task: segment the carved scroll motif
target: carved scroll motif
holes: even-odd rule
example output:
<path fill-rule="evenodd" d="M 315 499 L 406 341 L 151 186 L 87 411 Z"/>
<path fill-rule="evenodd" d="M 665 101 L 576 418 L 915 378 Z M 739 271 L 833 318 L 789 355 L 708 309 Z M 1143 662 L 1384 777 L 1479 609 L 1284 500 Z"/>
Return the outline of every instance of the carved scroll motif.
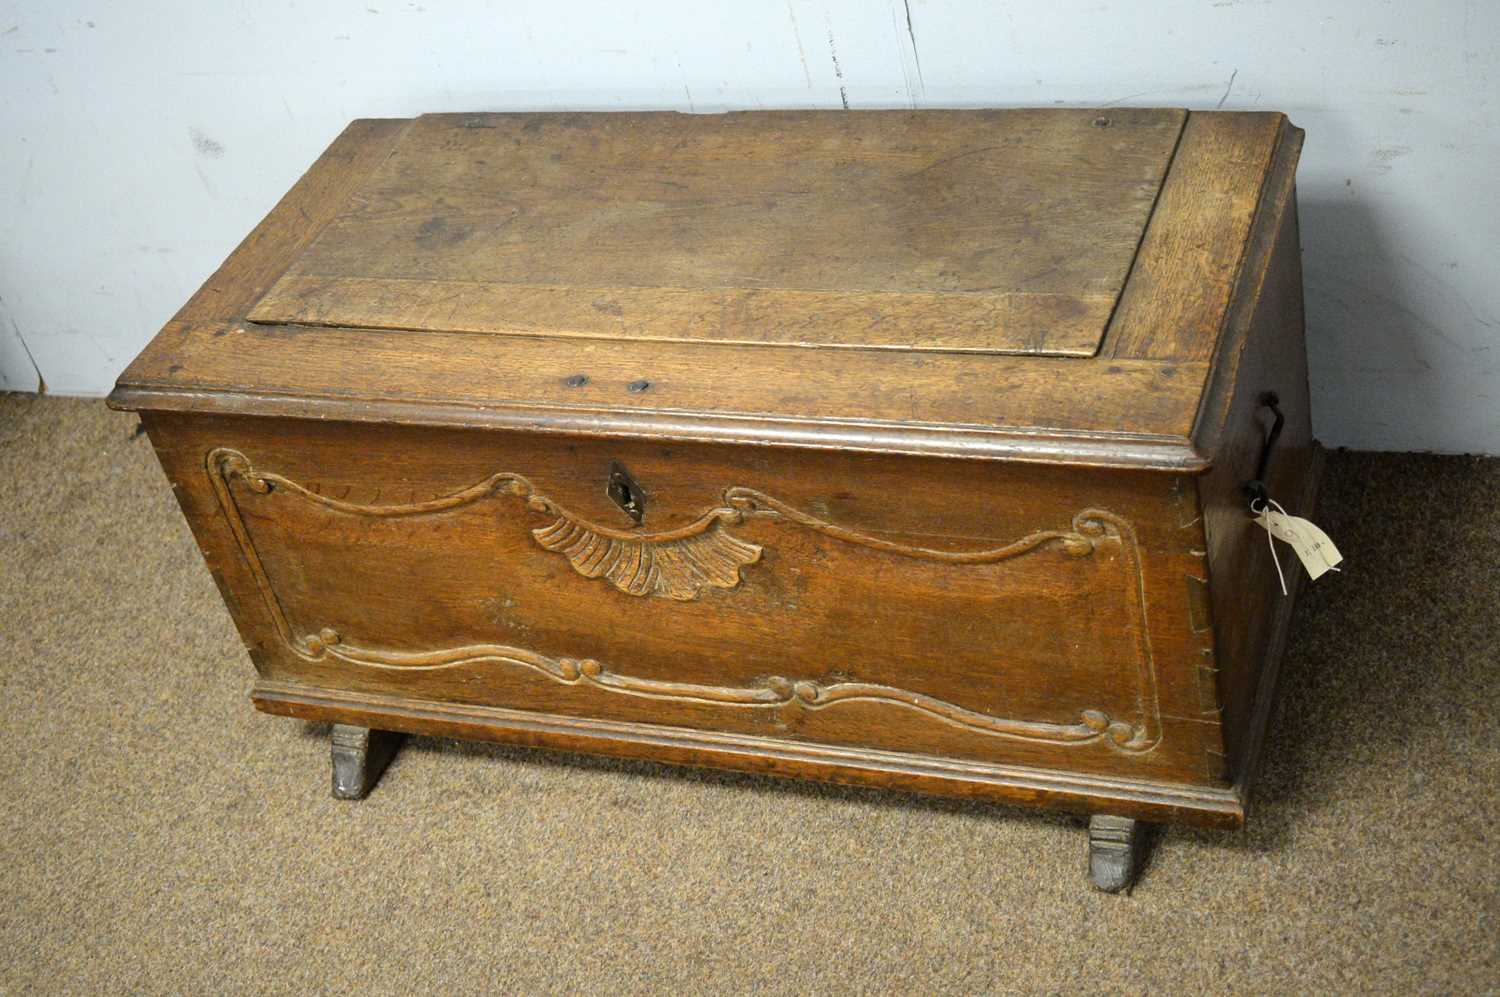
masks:
<path fill-rule="evenodd" d="M 331 658 L 350 664 L 399 671 L 433 671 L 496 664 L 527 668 L 562 684 L 588 686 L 636 697 L 758 708 L 794 707 L 816 711 L 841 702 L 874 701 L 898 704 L 958 726 L 985 733 L 1061 744 L 1086 742 L 1104 738 L 1126 751 L 1142 750 L 1139 728 L 1096 710 L 1083 710 L 1075 724 L 1029 723 L 972 711 L 941 699 L 887 685 L 854 682 L 820 683 L 774 675 L 753 686 L 716 686 L 655 680 L 614 672 L 596 660 L 546 656 L 530 650 L 498 645 L 476 645 L 429 652 L 403 653 L 366 649 L 346 644 L 336 632 L 325 627 L 320 633 L 287 641 L 294 651 L 309 661 Z"/>
<path fill-rule="evenodd" d="M 1161 739 L 1160 718 L 1138 546 L 1130 523 L 1107 511 L 1087 508 L 1074 517 L 1071 530 L 1038 531 L 1004 546 L 976 551 L 949 551 L 901 544 L 828 523 L 751 488 L 733 487 L 724 492 L 724 504 L 679 530 L 650 534 L 628 533 L 588 523 L 539 493 L 519 474 L 499 473 L 451 495 L 420 503 L 373 505 L 349 503 L 314 492 L 280 475 L 259 471 L 240 452 L 219 447 L 205 460 L 210 480 L 282 640 L 293 653 L 309 662 L 335 660 L 362 667 L 406 671 L 429 671 L 495 664 L 525 668 L 563 684 L 588 686 L 627 696 L 753 708 L 820 710 L 839 703 L 863 701 L 900 705 L 953 725 L 989 735 L 1059 744 L 1080 744 L 1101 740 L 1119 750 L 1135 753 L 1151 750 Z M 961 565 L 998 563 L 1052 545 L 1070 557 L 1090 557 L 1102 542 L 1118 543 L 1128 563 L 1129 599 L 1138 611 L 1136 671 L 1139 680 L 1136 722 L 1114 718 L 1099 709 L 1084 709 L 1073 724 L 1022 721 L 970 710 L 948 701 L 893 686 L 856 682 L 822 683 L 773 675 L 751 686 L 719 686 L 661 681 L 615 672 L 595 660 L 548 656 L 527 649 L 485 644 L 417 652 L 400 652 L 360 647 L 328 627 L 302 636 L 295 633 L 282 609 L 230 491 L 230 479 L 239 479 L 252 491 L 264 495 L 279 489 L 345 514 L 388 518 L 432 514 L 493 496 L 520 496 L 532 510 L 553 516 L 551 524 L 531 531 L 541 547 L 563 553 L 578 572 L 590 578 L 604 577 L 624 593 L 689 600 L 707 586 L 734 588 L 742 566 L 757 562 L 762 548 L 731 536 L 724 527 L 754 516 L 786 521 L 839 540 L 901 556 Z"/>

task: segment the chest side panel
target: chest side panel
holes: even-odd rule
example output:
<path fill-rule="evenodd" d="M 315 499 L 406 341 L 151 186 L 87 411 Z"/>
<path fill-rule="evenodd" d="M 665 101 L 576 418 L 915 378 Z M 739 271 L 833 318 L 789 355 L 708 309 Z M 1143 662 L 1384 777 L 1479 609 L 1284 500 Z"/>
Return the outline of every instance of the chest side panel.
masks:
<path fill-rule="evenodd" d="M 1292 601 L 1304 572 L 1288 546 L 1278 547 L 1290 595 L 1281 591 L 1265 531 L 1252 523 L 1242 485 L 1255 477 L 1274 414 L 1264 403 L 1267 393 L 1275 393 L 1285 424 L 1267 462 L 1266 491 L 1295 515 L 1313 517 L 1311 502 L 1316 486 L 1316 446 L 1312 437 L 1304 341 L 1301 265 L 1295 204 L 1290 191 L 1268 231 L 1269 247 L 1263 282 L 1247 307 L 1248 327 L 1234 355 L 1226 360 L 1234 371 L 1221 395 L 1225 411 L 1214 467 L 1199 480 L 1213 588 L 1215 627 L 1218 639 L 1220 697 L 1224 708 L 1230 770 L 1241 783 L 1249 779 L 1269 715 L 1282 644 L 1286 638 Z"/>
<path fill-rule="evenodd" d="M 263 676 L 311 687 L 756 735 L 762 737 L 1193 784 L 1218 784 L 1212 757 L 1222 751 L 1216 713 L 1202 699 L 1201 554 L 1182 525 L 1180 493 L 1167 477 L 881 457 L 579 440 L 566 443 L 523 435 L 389 428 L 378 432 L 302 421 L 152 418 L 153 437 Z M 644 519 L 636 526 L 610 481 L 621 472 Z"/>

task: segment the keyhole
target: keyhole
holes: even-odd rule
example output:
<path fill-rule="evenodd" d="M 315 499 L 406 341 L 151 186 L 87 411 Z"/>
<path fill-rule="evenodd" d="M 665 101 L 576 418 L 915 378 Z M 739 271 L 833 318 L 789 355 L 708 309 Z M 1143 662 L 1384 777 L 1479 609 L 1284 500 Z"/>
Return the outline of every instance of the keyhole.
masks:
<path fill-rule="evenodd" d="M 623 467 L 617 463 L 612 466 L 606 492 L 610 499 L 639 525 L 644 518 L 645 495 Z"/>
<path fill-rule="evenodd" d="M 622 482 L 615 482 L 616 493 L 615 497 L 618 504 L 628 512 L 634 513 L 637 507 L 635 499 L 630 489 L 629 485 Z"/>

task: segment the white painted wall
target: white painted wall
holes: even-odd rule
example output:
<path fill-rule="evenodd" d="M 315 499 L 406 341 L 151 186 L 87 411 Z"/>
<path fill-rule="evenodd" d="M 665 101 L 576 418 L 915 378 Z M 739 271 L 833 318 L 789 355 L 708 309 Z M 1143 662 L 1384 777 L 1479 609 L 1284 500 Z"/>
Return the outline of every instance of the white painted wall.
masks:
<path fill-rule="evenodd" d="M 101 395 L 128 361 L 351 118 L 441 110 L 840 107 L 1102 104 L 1284 109 L 1308 134 L 1300 180 L 1316 426 L 1324 442 L 1355 447 L 1500 452 L 1500 275 L 1494 261 L 1500 238 L 1500 4 L 1486 0 L 1237 0 L 1146 3 L 1127 0 L 908 0 L 745 0 L 566 0 L 138 1 L 26 0 L 0 4 L 0 387 L 34 388 L 33 359 L 52 392 Z"/>

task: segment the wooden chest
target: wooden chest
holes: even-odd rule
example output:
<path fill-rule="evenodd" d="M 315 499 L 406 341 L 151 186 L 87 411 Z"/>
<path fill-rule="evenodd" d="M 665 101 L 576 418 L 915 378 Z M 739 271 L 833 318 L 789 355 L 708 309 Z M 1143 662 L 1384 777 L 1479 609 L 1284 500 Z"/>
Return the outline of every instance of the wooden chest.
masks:
<path fill-rule="evenodd" d="M 1128 882 L 1138 820 L 1237 827 L 1266 721 L 1289 609 L 1243 490 L 1255 478 L 1294 512 L 1310 500 L 1317 454 L 1309 430 L 1293 173 L 1302 135 L 1279 114 L 1114 110 L 440 115 L 354 122 L 122 375 L 110 403 L 139 412 L 258 672 L 253 703 L 269 713 L 334 722 L 336 792 L 360 796 L 375 779 L 398 731 L 472 737 L 1039 805 L 1092 815 L 1095 882 L 1116 889 Z"/>

